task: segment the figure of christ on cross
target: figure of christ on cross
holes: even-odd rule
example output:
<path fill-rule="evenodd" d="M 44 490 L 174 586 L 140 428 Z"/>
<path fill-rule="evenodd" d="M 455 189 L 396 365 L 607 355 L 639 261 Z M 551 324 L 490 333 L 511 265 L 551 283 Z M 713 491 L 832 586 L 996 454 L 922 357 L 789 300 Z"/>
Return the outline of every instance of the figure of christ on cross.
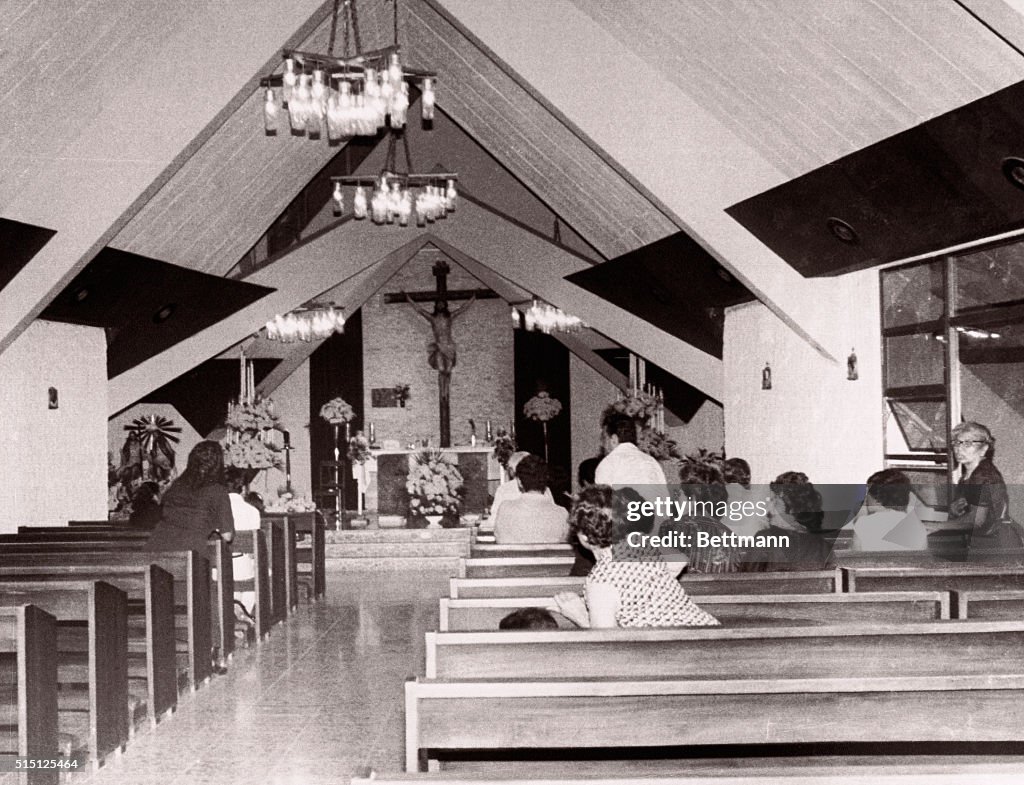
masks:
<path fill-rule="evenodd" d="M 439 415 L 440 447 L 451 447 L 450 419 L 450 389 L 451 373 L 457 361 L 456 345 L 452 333 L 452 323 L 472 305 L 476 298 L 475 293 L 468 301 L 453 312 L 448 309 L 447 277 L 451 269 L 443 259 L 434 264 L 432 270 L 436 280 L 436 288 L 433 312 L 428 311 L 412 299 L 410 295 L 403 291 L 406 301 L 430 324 L 432 331 L 432 340 L 427 344 L 429 365 L 438 372 L 439 400 Z"/>

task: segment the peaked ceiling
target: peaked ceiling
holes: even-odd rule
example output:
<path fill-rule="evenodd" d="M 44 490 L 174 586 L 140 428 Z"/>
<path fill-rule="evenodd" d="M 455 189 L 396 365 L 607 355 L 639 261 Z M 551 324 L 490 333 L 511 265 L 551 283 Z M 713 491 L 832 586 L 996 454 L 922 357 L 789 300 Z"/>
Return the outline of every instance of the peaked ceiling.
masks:
<path fill-rule="evenodd" d="M 638 353 L 671 352 L 666 368 L 715 397 L 720 384 L 717 360 L 563 278 L 682 232 L 825 356 L 841 357 L 844 347 L 831 346 L 821 302 L 830 288 L 807 280 L 725 212 L 728 207 L 1024 79 L 1024 57 L 1007 43 L 1024 44 L 1024 23 L 1014 0 L 687 0 L 402 0 L 400 34 L 407 61 L 439 71 L 439 140 L 466 133 L 486 154 L 463 184 L 485 206 L 501 201 L 500 187 L 485 183 L 487 171 L 507 173 L 542 209 L 512 200 L 493 213 L 482 209 L 460 230 L 457 215 L 443 238 L 516 284 L 573 310 L 593 313 L 608 335 Z M 4 8 L 4 62 L 13 75 L 0 90 L 12 112 L 0 132 L 0 217 L 56 232 L 0 291 L 0 351 L 104 246 L 216 275 L 226 275 L 310 180 L 342 147 L 262 133 L 258 77 L 278 65 L 282 45 L 325 49 L 331 0 L 255 4 L 234 0 L 213 4 L 94 0 L 68 14 L 63 5 L 31 0 Z M 322 252 L 346 256 L 318 259 L 315 273 L 305 274 L 311 247 L 281 256 L 254 282 L 278 291 L 182 343 L 174 366 L 194 367 L 256 329 L 264 309 L 289 307 L 346 279 L 353 282 L 412 238 L 380 237 L 379 229 L 341 223 Z M 389 42 L 392 5 L 384 0 L 359 0 L 362 41 L 366 49 Z M 549 215 L 565 226 L 576 254 L 559 255 L 512 228 L 516 221 L 546 234 Z M 146 361 L 153 380 L 121 379 L 122 401 L 168 381 Z M 693 270 L 682 257 L 658 273 L 686 280 Z M 543 248 L 548 268 L 521 251 Z"/>

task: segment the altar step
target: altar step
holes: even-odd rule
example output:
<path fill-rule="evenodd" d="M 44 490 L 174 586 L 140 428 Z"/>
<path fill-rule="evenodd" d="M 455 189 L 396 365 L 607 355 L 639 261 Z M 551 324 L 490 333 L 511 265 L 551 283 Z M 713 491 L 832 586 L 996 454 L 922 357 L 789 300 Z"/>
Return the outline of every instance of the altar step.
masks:
<path fill-rule="evenodd" d="M 470 552 L 470 528 L 440 529 L 370 528 L 364 529 L 333 531 L 326 533 L 326 558 L 333 566 L 345 569 L 414 569 L 420 567 L 439 567 L 450 568 L 454 575 L 460 557 L 468 557 Z"/>

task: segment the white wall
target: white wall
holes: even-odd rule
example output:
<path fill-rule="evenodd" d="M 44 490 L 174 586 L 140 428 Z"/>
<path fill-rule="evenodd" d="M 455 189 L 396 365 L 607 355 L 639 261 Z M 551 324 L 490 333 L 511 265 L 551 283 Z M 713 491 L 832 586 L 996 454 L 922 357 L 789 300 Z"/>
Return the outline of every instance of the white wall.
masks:
<path fill-rule="evenodd" d="M 785 470 L 805 471 L 814 483 L 859 483 L 883 466 L 879 293 L 878 271 L 871 270 L 811 282 L 818 295 L 804 305 L 830 318 L 832 334 L 826 338 L 830 345 L 856 349 L 860 379 L 848 382 L 845 354 L 838 365 L 825 359 L 758 301 L 728 309 L 725 321 L 724 361 L 725 381 L 725 443 L 727 455 L 750 461 L 754 483 L 766 483 Z M 773 390 L 761 390 L 761 373 L 766 361 L 771 363 Z"/>
<path fill-rule="evenodd" d="M 680 452 L 684 455 L 697 453 L 700 448 L 715 452 L 721 451 L 725 441 L 723 408 L 720 404 L 707 399 L 697 411 L 688 423 L 666 427 L 666 434 L 676 442 Z M 675 478 L 669 478 L 670 482 Z"/>
<path fill-rule="evenodd" d="M 310 384 L 309 361 L 307 360 L 273 391 L 271 396 L 282 427 L 289 431 L 291 447 L 291 477 L 293 493 L 308 500 L 312 500 L 312 494 L 309 423 L 310 405 Z M 277 490 L 285 485 L 285 471 L 272 469 L 261 473 L 251 487 L 266 498 L 278 495 Z"/>
<path fill-rule="evenodd" d="M 615 386 L 584 362 L 570 353 L 571 453 L 573 487 L 576 487 L 576 476 L 579 464 L 583 459 L 598 456 L 601 446 L 600 434 L 601 430 L 600 420 L 601 414 L 607 405 L 615 400 L 618 390 Z"/>
<path fill-rule="evenodd" d="M 105 519 L 107 515 L 106 453 L 107 449 L 107 402 L 106 341 L 103 329 L 36 321 L 0 356 L 0 410 L 3 414 L 3 447 L 0 452 L 0 532 L 14 532 L 19 525 L 65 525 L 69 519 Z M 48 390 L 51 386 L 58 390 L 60 408 L 48 409 Z"/>

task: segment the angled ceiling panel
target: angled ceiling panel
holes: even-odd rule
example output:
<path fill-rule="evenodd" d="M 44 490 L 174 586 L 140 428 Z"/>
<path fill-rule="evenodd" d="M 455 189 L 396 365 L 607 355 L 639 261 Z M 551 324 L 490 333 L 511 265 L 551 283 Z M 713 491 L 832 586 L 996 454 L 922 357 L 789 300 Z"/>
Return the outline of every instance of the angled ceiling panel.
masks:
<path fill-rule="evenodd" d="M 23 268 L 56 233 L 54 230 L 4 218 L 0 218 L 0 290 Z"/>
<path fill-rule="evenodd" d="M 273 289 L 202 273 L 114 249 L 104 249 L 72 281 L 40 316 L 44 319 L 104 327 L 108 338 L 108 376 L 113 377 L 200 331 L 270 293 Z"/>

